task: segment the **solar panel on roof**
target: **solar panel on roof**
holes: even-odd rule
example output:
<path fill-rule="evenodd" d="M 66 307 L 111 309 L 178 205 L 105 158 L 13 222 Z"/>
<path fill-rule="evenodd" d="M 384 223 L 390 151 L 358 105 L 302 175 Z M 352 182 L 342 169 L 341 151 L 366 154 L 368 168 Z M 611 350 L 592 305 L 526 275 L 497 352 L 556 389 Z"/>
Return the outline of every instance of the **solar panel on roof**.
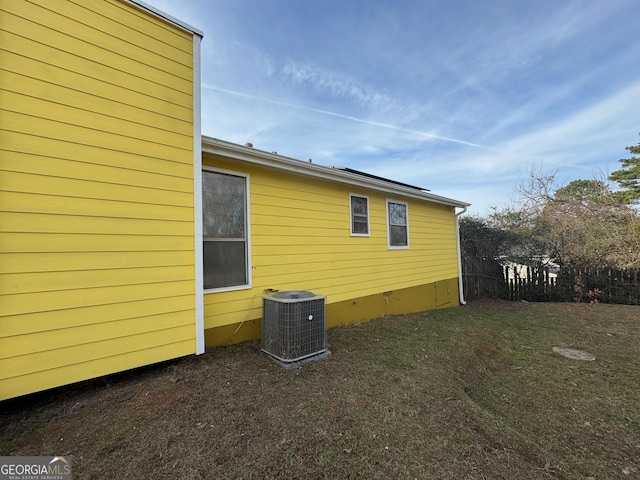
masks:
<path fill-rule="evenodd" d="M 364 172 L 345 167 L 332 167 L 346 172 L 347 172 L 378 180 L 405 187 L 415 189 L 421 191 L 430 191 L 429 189 L 423 188 L 397 181 L 378 176 Z"/>

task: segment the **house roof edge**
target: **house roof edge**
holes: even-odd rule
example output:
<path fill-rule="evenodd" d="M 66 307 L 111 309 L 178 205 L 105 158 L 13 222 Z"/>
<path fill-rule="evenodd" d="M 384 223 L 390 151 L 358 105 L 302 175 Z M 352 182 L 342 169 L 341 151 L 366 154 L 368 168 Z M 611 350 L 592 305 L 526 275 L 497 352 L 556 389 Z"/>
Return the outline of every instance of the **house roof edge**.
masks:
<path fill-rule="evenodd" d="M 152 15 L 160 18 L 182 29 L 198 36 L 202 38 L 204 35 L 202 31 L 170 15 L 140 0 L 121 0 L 124 2 L 134 6 Z"/>
<path fill-rule="evenodd" d="M 202 140 L 202 153 L 216 154 L 265 167 L 311 177 L 319 178 L 340 183 L 356 186 L 390 194 L 394 194 L 449 206 L 463 208 L 471 205 L 468 203 L 441 196 L 425 191 L 389 182 L 381 179 L 371 178 L 326 166 L 319 165 L 270 152 L 203 135 Z"/>

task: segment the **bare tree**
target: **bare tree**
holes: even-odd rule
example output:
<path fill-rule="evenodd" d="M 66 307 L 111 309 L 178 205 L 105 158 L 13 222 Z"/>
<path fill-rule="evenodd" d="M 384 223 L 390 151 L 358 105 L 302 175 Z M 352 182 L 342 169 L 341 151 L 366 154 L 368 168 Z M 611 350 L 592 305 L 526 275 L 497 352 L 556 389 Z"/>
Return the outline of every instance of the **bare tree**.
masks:
<path fill-rule="evenodd" d="M 582 266 L 586 265 L 613 266 L 622 268 L 640 267 L 640 219 L 636 210 L 623 203 L 611 192 L 607 183 L 602 180 L 576 180 L 563 187 L 556 183 L 554 173 L 543 173 L 532 170 L 524 181 L 517 186 L 515 203 L 513 207 L 500 211 L 494 211 L 490 217 L 493 223 L 511 234 L 513 238 L 520 238 L 512 247 L 512 256 L 518 257 L 521 263 L 541 263 L 545 258 L 563 265 Z"/>

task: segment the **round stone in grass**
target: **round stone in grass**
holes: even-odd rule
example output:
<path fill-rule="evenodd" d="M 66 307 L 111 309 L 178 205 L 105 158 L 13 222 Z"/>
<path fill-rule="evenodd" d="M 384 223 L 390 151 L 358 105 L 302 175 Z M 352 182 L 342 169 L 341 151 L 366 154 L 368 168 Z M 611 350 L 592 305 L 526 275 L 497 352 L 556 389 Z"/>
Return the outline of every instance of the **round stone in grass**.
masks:
<path fill-rule="evenodd" d="M 587 352 L 571 349 L 559 347 L 553 347 L 552 349 L 554 352 L 571 359 L 586 361 L 591 361 L 595 360 L 595 356 Z"/>

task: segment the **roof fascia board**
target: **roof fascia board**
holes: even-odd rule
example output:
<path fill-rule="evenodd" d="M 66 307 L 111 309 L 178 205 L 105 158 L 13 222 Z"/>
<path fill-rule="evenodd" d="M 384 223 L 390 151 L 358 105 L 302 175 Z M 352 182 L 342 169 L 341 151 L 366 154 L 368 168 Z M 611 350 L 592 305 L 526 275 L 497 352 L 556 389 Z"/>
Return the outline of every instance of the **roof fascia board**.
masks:
<path fill-rule="evenodd" d="M 121 0 L 138 8 L 164 20 L 188 32 L 196 35 L 202 38 L 204 35 L 202 31 L 148 4 L 139 0 Z"/>
<path fill-rule="evenodd" d="M 387 194 L 397 195 L 454 207 L 465 207 L 471 204 L 413 189 L 391 184 L 380 180 L 372 179 L 329 167 L 322 166 L 248 147 L 243 146 L 211 137 L 202 136 L 203 144 L 202 149 L 203 153 L 215 154 L 268 168 L 350 185 L 377 191 Z"/>

